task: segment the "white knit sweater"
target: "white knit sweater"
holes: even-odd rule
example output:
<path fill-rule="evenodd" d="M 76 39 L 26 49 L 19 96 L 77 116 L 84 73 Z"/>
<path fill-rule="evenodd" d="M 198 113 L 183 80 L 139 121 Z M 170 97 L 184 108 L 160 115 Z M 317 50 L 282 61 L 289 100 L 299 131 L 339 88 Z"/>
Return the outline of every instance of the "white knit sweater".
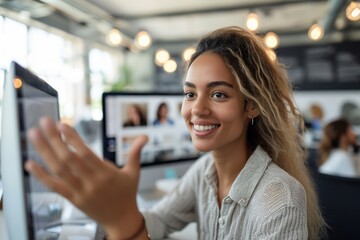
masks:
<path fill-rule="evenodd" d="M 205 155 L 196 162 L 183 177 L 176 189 L 159 202 L 152 210 L 143 213 L 145 218 L 148 231 L 153 239 L 159 239 L 174 231 L 180 230 L 191 222 L 197 222 L 198 240 L 231 240 L 269 239 L 284 240 L 307 239 L 306 194 L 301 184 L 286 172 L 273 163 L 267 153 L 259 146 L 254 152 L 234 182 L 228 194 L 223 200 L 220 209 L 217 203 L 217 180 L 215 167 L 211 155 Z"/>

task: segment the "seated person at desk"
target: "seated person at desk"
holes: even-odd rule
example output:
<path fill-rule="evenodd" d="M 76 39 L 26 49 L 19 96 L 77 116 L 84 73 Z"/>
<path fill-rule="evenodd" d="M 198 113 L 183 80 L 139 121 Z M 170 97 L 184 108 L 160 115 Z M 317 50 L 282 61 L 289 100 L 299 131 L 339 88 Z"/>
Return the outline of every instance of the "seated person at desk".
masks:
<path fill-rule="evenodd" d="M 302 119 L 293 101 L 291 87 L 283 69 L 279 63 L 270 59 L 262 40 L 253 33 L 237 27 L 229 27 L 214 31 L 201 40 L 189 63 L 184 82 L 184 98 L 181 111 L 195 146 L 199 151 L 208 152 L 196 162 L 182 178 L 175 189 L 166 196 L 150 210 L 141 213 L 136 203 L 137 186 L 139 179 L 139 161 L 141 149 L 147 140 L 145 136 L 137 138 L 132 146 L 128 163 L 120 170 L 107 161 L 102 161 L 87 148 L 72 128 L 64 124 L 55 125 L 50 119 L 42 119 L 39 127 L 28 132 L 30 139 L 49 167 L 49 172 L 31 160 L 27 162 L 26 169 L 40 179 L 43 183 L 66 197 L 104 227 L 110 239 L 149 239 L 148 234 L 155 239 L 162 238 L 171 232 L 183 229 L 189 222 L 197 222 L 198 239 L 204 240 L 219 239 L 320 239 L 324 224 L 305 162 L 305 154 L 301 144 L 297 125 Z"/>
<path fill-rule="evenodd" d="M 319 161 L 319 172 L 327 174 L 343 176 L 348 177 L 359 177 L 359 161 L 353 153 L 353 149 L 352 148 L 356 146 L 356 136 L 350 124 L 347 120 L 343 119 L 339 119 L 329 123 L 324 127 L 321 141 L 319 147 L 320 158 Z"/>

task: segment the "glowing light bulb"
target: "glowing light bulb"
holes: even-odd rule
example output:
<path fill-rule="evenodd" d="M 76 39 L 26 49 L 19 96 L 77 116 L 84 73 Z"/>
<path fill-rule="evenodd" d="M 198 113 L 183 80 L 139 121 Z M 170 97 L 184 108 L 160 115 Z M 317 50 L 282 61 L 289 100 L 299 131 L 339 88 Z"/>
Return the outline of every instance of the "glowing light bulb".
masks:
<path fill-rule="evenodd" d="M 155 63 L 159 66 L 163 66 L 165 62 L 169 60 L 170 56 L 169 52 L 164 49 L 158 49 L 155 54 Z"/>
<path fill-rule="evenodd" d="M 324 35 L 324 31 L 322 27 L 318 24 L 313 24 L 309 29 L 308 34 L 309 38 L 313 40 L 317 41 L 321 39 L 322 39 L 323 35 Z"/>
<path fill-rule="evenodd" d="M 115 29 L 112 29 L 109 33 L 107 37 L 107 40 L 110 45 L 116 46 L 120 45 L 123 39 L 121 32 L 117 29 L 113 28 Z"/>
<path fill-rule="evenodd" d="M 186 48 L 183 52 L 183 58 L 185 61 L 189 61 L 191 58 L 191 57 L 195 52 L 196 51 L 194 47 L 190 47 Z"/>
<path fill-rule="evenodd" d="M 269 57 L 272 61 L 275 61 L 277 58 L 277 56 L 274 50 L 269 48 L 270 49 L 266 49 L 268 50 L 266 51 Z"/>
<path fill-rule="evenodd" d="M 135 38 L 135 44 L 138 48 L 142 50 L 146 49 L 150 47 L 152 43 L 152 39 L 148 32 L 144 31 L 139 31 L 141 32 L 138 32 Z"/>
<path fill-rule="evenodd" d="M 259 27 L 260 24 L 259 21 L 258 15 L 254 13 L 250 13 L 247 18 L 246 25 L 248 29 L 252 31 L 256 31 Z"/>
<path fill-rule="evenodd" d="M 351 1 L 349 5 L 347 7 L 345 12 L 346 14 L 347 19 L 349 19 L 351 21 L 356 21 L 360 20 L 360 3 L 358 2 Z"/>
<path fill-rule="evenodd" d="M 273 32 L 269 32 L 265 35 L 264 39 L 265 43 L 268 48 L 274 49 L 278 47 L 279 45 L 279 38 L 277 34 Z"/>
<path fill-rule="evenodd" d="M 177 64 L 175 60 L 171 59 L 170 59 L 164 63 L 163 67 L 164 71 L 169 72 L 167 73 L 171 73 L 175 72 L 177 68 Z"/>

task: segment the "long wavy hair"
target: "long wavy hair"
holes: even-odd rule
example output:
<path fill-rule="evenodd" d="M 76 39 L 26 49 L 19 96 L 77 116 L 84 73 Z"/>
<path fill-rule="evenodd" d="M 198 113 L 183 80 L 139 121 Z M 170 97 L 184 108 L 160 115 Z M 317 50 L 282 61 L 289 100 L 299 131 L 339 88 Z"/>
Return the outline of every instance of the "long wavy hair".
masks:
<path fill-rule="evenodd" d="M 338 119 L 327 124 L 323 129 L 323 134 L 322 139 L 321 139 L 319 148 L 320 158 L 318 162 L 319 165 L 323 164 L 328 158 L 332 149 L 339 148 L 340 144 L 340 140 L 343 135 L 346 134 L 347 131 L 350 126 L 350 124 L 347 120 L 343 119 Z"/>
<path fill-rule="evenodd" d="M 236 79 L 240 91 L 243 95 L 246 102 L 252 102 L 261 114 L 254 120 L 254 124 L 248 130 L 247 137 L 250 147 L 254 148 L 259 145 L 265 150 L 276 164 L 287 172 L 301 183 L 306 191 L 307 203 L 307 219 L 309 239 L 319 239 L 325 232 L 325 222 L 322 216 L 319 208 L 317 195 L 310 175 L 306 163 L 307 157 L 307 153 L 302 144 L 303 120 L 294 102 L 292 95 L 292 87 L 287 77 L 285 68 L 276 60 L 272 60 L 268 54 L 268 50 L 260 37 L 248 31 L 238 27 L 228 27 L 217 30 L 202 38 L 199 42 L 196 50 L 189 62 L 188 68 L 197 57 L 206 52 L 218 54 L 225 62 Z"/>

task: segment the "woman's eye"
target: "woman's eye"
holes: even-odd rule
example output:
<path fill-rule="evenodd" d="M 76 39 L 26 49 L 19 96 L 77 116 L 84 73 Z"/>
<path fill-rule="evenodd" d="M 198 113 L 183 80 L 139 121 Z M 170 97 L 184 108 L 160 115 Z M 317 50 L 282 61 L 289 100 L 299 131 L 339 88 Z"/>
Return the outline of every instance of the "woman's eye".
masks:
<path fill-rule="evenodd" d="M 188 92 L 184 93 L 185 98 L 190 99 L 194 97 L 195 95 L 195 94 L 191 92 Z"/>
<path fill-rule="evenodd" d="M 214 92 L 213 95 L 214 98 L 222 99 L 227 97 L 228 96 L 223 93 L 219 92 Z"/>

